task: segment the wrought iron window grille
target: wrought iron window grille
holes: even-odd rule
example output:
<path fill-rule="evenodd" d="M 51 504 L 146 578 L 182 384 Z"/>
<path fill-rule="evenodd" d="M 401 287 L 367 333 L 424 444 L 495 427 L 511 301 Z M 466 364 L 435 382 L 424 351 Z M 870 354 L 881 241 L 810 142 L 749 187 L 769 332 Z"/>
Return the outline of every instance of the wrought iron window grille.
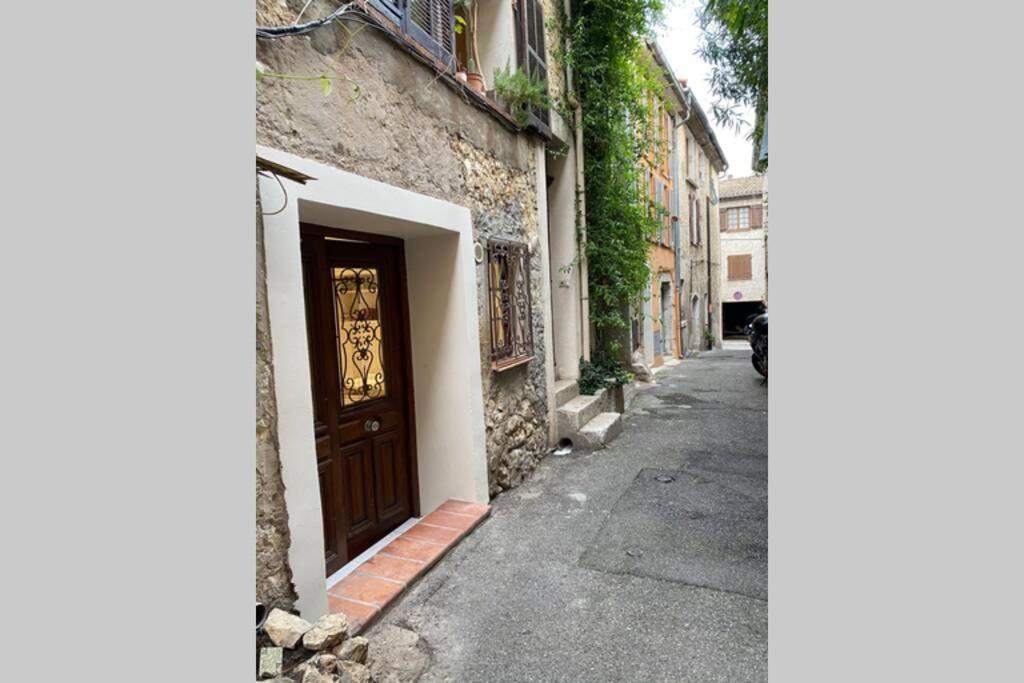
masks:
<path fill-rule="evenodd" d="M 487 245 L 488 284 L 491 343 L 491 362 L 494 369 L 500 370 L 529 362 L 533 357 L 532 300 L 530 282 L 530 254 L 526 244 L 502 240 L 490 240 Z"/>

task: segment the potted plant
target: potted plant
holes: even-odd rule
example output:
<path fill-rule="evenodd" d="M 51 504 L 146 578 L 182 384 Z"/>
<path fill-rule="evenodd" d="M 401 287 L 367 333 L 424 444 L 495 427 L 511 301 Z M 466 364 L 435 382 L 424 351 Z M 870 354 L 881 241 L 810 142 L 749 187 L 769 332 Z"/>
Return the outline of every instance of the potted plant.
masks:
<path fill-rule="evenodd" d="M 486 90 L 485 80 L 477 68 L 480 62 L 477 44 L 477 0 L 454 0 L 453 7 L 462 14 L 456 17 L 455 29 L 457 33 L 465 33 L 467 50 L 466 79 L 465 81 L 470 88 L 479 93 L 483 94 Z"/>
<path fill-rule="evenodd" d="M 476 61 L 471 57 L 468 61 L 466 74 L 467 84 L 471 89 L 483 95 L 486 89 L 482 74 L 477 71 L 476 66 Z"/>
<path fill-rule="evenodd" d="M 495 71 L 495 92 L 500 102 L 507 106 L 510 113 L 523 128 L 529 124 L 532 109 L 549 109 L 551 105 L 546 81 L 534 78 L 519 69 L 513 71 L 507 66 Z"/>

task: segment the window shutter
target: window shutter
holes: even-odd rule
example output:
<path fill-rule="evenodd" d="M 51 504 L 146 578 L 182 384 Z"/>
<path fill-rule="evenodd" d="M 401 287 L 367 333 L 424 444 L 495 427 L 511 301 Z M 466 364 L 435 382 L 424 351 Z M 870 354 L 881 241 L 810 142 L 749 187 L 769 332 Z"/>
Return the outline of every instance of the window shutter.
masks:
<path fill-rule="evenodd" d="M 754 205 L 750 207 L 750 229 L 762 228 L 762 213 L 763 207 L 760 205 Z"/>
<path fill-rule="evenodd" d="M 370 0 L 370 4 L 380 10 L 397 23 L 402 23 L 403 9 L 403 4 L 404 0 Z"/>
<path fill-rule="evenodd" d="M 700 216 L 700 206 L 699 201 L 695 201 L 695 207 L 696 223 L 695 227 L 696 231 L 696 244 L 699 245 L 701 244 Z"/>
<path fill-rule="evenodd" d="M 752 257 L 749 253 L 745 255 L 731 255 L 727 257 L 728 280 L 748 280 L 752 279 Z"/>
<path fill-rule="evenodd" d="M 697 243 L 697 221 L 695 200 L 691 197 L 689 201 L 690 215 L 690 243 L 696 245 Z"/>
<path fill-rule="evenodd" d="M 727 209 L 720 209 L 720 231 L 728 231 L 728 214 Z"/>
<path fill-rule="evenodd" d="M 543 12 L 539 0 L 517 0 L 516 5 L 517 45 L 520 68 L 528 75 L 537 80 L 547 82 L 548 74 L 546 59 Z M 549 112 L 545 109 L 533 108 L 530 112 L 546 125 L 550 125 Z"/>
<path fill-rule="evenodd" d="M 432 52 L 441 60 L 448 61 L 452 58 L 454 51 L 454 14 L 452 8 L 452 0 L 405 0 L 406 6 L 403 28 L 412 38 Z"/>

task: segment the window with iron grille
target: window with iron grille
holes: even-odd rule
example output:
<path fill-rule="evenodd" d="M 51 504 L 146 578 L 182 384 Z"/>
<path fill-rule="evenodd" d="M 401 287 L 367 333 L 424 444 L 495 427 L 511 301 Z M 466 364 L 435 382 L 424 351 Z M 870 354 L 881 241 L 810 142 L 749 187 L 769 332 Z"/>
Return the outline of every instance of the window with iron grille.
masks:
<path fill-rule="evenodd" d="M 488 244 L 487 253 L 492 367 L 499 369 L 529 361 L 533 356 L 532 318 L 530 284 L 530 255 L 526 244 L 492 239 Z"/>
<path fill-rule="evenodd" d="M 370 0 L 370 4 L 396 23 L 403 32 L 443 61 L 448 62 L 453 58 L 455 43 L 455 23 L 452 0 Z"/>

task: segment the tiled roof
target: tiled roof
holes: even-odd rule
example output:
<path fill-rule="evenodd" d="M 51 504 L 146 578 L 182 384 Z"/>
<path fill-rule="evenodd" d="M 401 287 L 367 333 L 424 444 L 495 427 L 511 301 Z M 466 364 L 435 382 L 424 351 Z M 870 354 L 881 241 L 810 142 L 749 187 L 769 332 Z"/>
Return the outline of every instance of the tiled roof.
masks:
<path fill-rule="evenodd" d="M 758 195 L 762 193 L 763 185 L 763 178 L 759 175 L 737 178 L 729 178 L 721 180 L 719 184 L 719 194 L 720 198 L 725 198 L 745 196 Z"/>

